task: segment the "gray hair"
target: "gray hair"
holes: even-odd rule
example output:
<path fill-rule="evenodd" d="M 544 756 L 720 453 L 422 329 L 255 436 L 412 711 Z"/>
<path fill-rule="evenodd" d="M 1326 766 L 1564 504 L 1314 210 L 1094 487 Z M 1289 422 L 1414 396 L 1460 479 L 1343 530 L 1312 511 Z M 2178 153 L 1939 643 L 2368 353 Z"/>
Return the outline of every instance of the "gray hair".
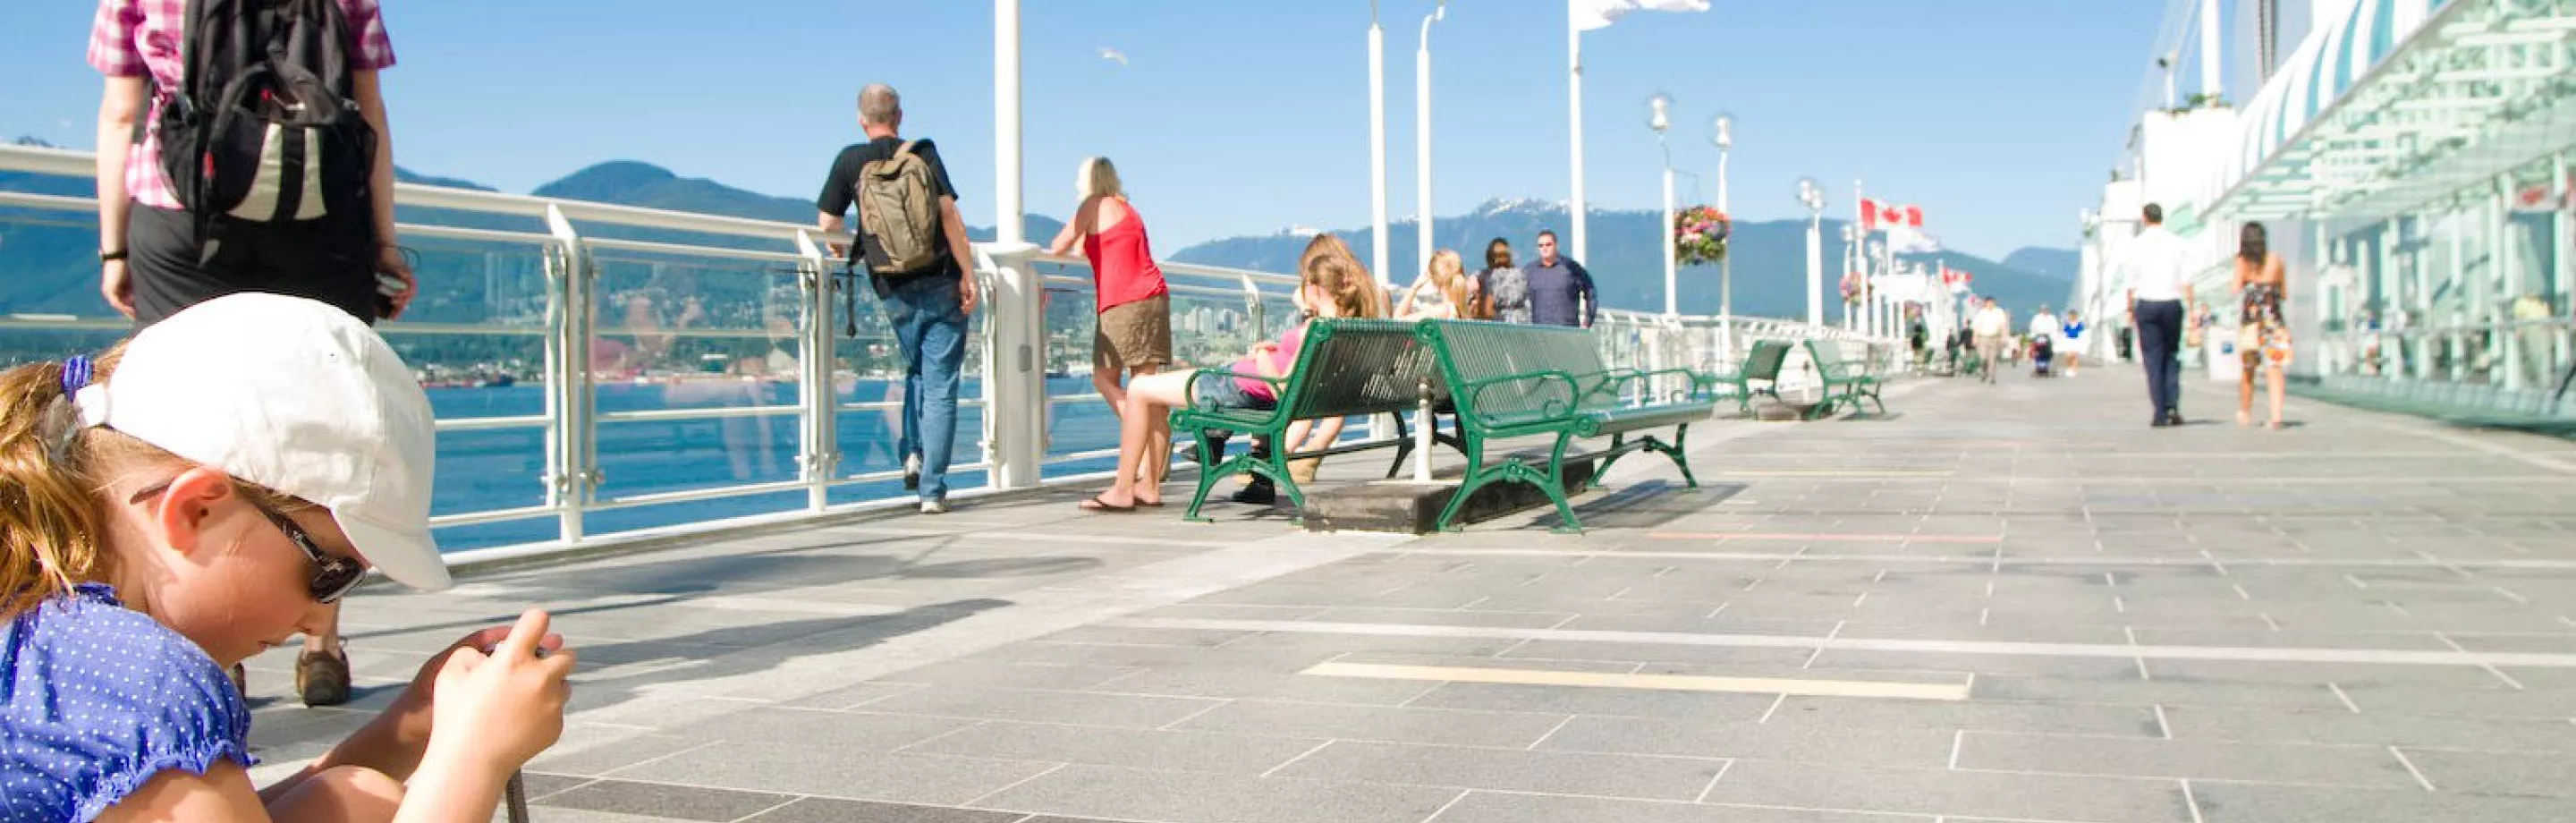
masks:
<path fill-rule="evenodd" d="M 894 125 L 901 119 L 902 113 L 899 93 L 889 85 L 878 83 L 865 86 L 859 93 L 858 108 L 861 120 L 865 123 L 880 125 Z"/>

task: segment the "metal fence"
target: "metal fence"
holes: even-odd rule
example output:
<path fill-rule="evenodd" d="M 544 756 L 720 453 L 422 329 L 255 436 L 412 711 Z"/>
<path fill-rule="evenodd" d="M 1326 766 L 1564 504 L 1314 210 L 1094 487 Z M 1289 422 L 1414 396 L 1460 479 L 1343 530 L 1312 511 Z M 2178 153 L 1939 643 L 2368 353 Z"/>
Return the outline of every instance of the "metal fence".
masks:
<path fill-rule="evenodd" d="M 421 293 L 402 319 L 379 327 L 429 390 L 437 416 L 438 468 L 432 520 L 453 561 L 497 559 L 764 524 L 905 503 L 899 439 L 904 365 L 876 301 L 839 285 L 840 264 L 808 225 L 406 184 L 399 186 L 400 241 L 417 256 Z M 971 321 L 952 484 L 958 496 L 1104 477 L 1116 458 L 1116 422 L 1089 379 L 1094 291 L 1083 261 L 978 245 L 974 279 L 988 295 L 1007 282 L 1036 301 L 993 301 Z M 0 276 L 59 281 L 0 319 L 0 364 L 103 349 L 130 328 L 97 293 L 97 271 L 86 255 L 97 233 L 88 153 L 0 146 L 0 173 L 17 172 L 0 193 Z M 1207 364 L 1233 358 L 1293 317 L 1291 276 L 1166 262 L 1178 359 Z M 1768 319 L 1679 318 L 1609 311 L 1598 328 L 1610 363 L 1645 368 L 1731 364 L 1752 338 L 1847 334 Z M 997 402 L 991 377 L 1007 357 L 1013 378 L 1042 380 L 1044 403 Z M 1033 320 L 1041 346 L 996 345 L 996 328 Z M 1036 455 L 1034 470 L 1002 467 L 1015 454 Z"/>

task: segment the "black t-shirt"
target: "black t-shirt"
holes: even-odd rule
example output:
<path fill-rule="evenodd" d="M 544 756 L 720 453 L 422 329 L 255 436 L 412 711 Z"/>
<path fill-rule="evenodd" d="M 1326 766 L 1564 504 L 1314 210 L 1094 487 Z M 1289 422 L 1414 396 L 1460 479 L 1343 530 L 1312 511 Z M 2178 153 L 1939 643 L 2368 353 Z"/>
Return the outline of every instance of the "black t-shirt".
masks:
<path fill-rule="evenodd" d="M 904 142 L 902 137 L 884 137 L 846 147 L 837 157 L 817 201 L 817 206 L 821 213 L 848 216 L 856 197 L 855 187 L 866 163 L 893 158 Z M 927 164 L 930 170 L 934 196 L 958 197 L 935 145 L 931 140 L 921 139 L 914 146 L 913 153 Z M 962 276 L 963 271 L 953 254 L 943 254 L 936 274 L 955 277 Z M 878 241 L 852 222 L 861 245 L 856 251 L 863 254 Z M 947 250 L 944 238 L 940 243 L 942 250 Z"/>

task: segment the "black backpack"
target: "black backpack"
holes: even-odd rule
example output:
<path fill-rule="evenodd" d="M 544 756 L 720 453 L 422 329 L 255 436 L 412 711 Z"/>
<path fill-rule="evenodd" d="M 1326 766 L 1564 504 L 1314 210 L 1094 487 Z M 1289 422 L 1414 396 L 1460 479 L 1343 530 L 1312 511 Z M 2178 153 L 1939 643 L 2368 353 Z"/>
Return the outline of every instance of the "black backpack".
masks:
<path fill-rule="evenodd" d="M 157 122 L 164 168 L 179 202 L 197 218 L 201 243 L 218 216 L 256 224 L 314 221 L 328 217 L 357 218 L 371 210 L 370 189 L 378 137 L 353 98 L 348 23 L 337 0 L 188 0 L 181 53 L 184 67 L 179 89 L 168 89 Z"/>

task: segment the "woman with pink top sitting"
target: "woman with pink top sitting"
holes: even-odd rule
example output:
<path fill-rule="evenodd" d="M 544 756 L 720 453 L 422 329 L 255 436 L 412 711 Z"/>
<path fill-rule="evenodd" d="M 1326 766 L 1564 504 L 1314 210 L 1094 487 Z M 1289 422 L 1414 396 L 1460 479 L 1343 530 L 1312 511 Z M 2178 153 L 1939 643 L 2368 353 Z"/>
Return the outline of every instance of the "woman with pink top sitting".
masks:
<path fill-rule="evenodd" d="M 1144 454 L 1152 442 L 1169 442 L 1168 417 L 1170 408 L 1192 402 L 1217 408 L 1271 409 L 1277 400 L 1273 385 L 1250 376 L 1285 377 L 1294 366 L 1308 327 L 1301 323 L 1287 330 L 1278 341 L 1254 343 L 1247 357 L 1227 367 L 1236 377 L 1192 371 L 1172 371 L 1140 376 L 1131 381 L 1121 415 L 1120 458 L 1113 486 L 1081 504 L 1084 510 L 1109 513 L 1131 512 L 1139 505 L 1160 505 L 1161 461 L 1147 461 Z M 1320 318 L 1364 316 L 1376 292 L 1365 269 L 1332 255 L 1315 259 L 1305 267 L 1298 297 Z M 1303 438 L 1305 426 L 1299 425 L 1288 432 L 1292 443 Z M 1151 474 L 1138 481 L 1140 467 Z"/>

